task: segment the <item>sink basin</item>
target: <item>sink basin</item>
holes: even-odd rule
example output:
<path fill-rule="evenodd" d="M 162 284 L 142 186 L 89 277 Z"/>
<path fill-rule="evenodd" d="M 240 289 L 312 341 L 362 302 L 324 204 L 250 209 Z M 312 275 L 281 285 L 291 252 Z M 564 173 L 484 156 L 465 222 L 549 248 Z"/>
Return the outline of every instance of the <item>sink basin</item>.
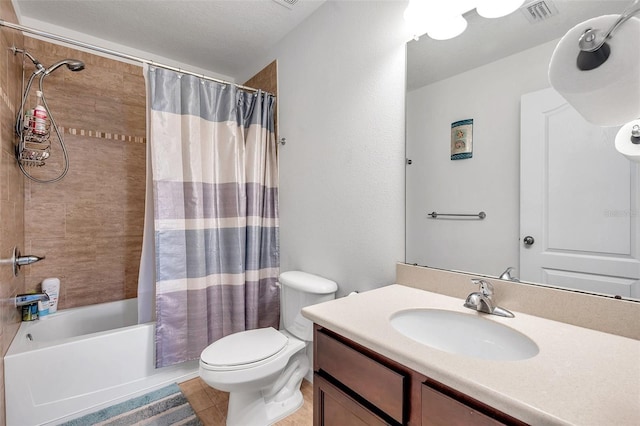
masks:
<path fill-rule="evenodd" d="M 523 334 L 511 328 L 479 316 L 452 311 L 433 309 L 413 309 L 398 312 L 392 315 L 390 322 L 393 328 L 409 338 L 433 348 L 455 354 L 489 360 L 512 361 L 530 358 L 538 354 L 539 349 L 535 342 Z"/>

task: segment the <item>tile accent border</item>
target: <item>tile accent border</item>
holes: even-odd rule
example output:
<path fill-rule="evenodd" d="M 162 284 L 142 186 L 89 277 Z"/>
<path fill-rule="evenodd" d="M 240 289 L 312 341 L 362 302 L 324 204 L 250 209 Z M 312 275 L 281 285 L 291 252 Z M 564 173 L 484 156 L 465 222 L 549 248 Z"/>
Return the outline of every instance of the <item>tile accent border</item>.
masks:
<path fill-rule="evenodd" d="M 136 136 L 113 133 L 103 132 L 96 130 L 91 130 L 71 128 L 66 128 L 61 126 L 60 130 L 62 134 L 66 134 L 84 136 L 93 137 L 103 139 L 121 141 L 135 143 L 146 144 L 146 137 L 142 136 Z M 0 87 L 0 98 L 14 116 L 16 113 L 16 109 L 3 87 Z"/>
<path fill-rule="evenodd" d="M 135 143 L 146 144 L 146 137 L 138 136 L 126 135 L 118 134 L 114 133 L 102 132 L 98 130 L 91 130 L 71 128 L 59 127 L 62 134 L 67 134 L 74 135 L 91 137 L 110 140 L 122 141 L 126 142 Z"/>

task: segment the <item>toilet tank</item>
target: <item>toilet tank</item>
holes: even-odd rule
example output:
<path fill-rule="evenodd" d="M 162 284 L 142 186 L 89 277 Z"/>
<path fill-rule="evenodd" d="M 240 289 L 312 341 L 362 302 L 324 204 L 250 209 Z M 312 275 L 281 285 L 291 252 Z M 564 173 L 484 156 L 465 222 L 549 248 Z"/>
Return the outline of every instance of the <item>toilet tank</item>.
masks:
<path fill-rule="evenodd" d="M 319 276 L 299 271 L 288 271 L 279 275 L 279 282 L 281 286 L 281 312 L 284 329 L 301 340 L 308 341 L 312 341 L 313 331 L 313 323 L 302 316 L 301 311 L 304 307 L 315 304 L 334 299 L 337 286 L 335 282 Z"/>

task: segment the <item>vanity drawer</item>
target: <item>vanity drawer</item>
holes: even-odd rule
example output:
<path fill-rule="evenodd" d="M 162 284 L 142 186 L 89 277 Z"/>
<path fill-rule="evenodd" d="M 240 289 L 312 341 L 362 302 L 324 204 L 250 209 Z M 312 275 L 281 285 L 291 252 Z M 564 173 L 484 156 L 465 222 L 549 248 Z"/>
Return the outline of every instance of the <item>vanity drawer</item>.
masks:
<path fill-rule="evenodd" d="M 399 423 L 405 423 L 405 390 L 407 386 L 407 377 L 395 371 L 326 334 L 318 330 L 315 335 L 315 345 L 316 349 L 314 362 L 316 371 L 320 371 L 331 376 L 335 379 Z"/>
<path fill-rule="evenodd" d="M 422 384 L 422 426 L 468 426 L 466 425 L 484 426 L 524 425 L 525 424 L 504 414 L 489 408 L 500 420 L 492 417 L 466 404 L 462 401 L 441 392 L 428 385 Z M 466 396 L 459 394 L 460 398 Z"/>
<path fill-rule="evenodd" d="M 316 373 L 314 376 L 314 408 L 314 425 L 323 426 L 387 426 L 390 424 L 369 410 L 357 401 L 321 376 Z"/>

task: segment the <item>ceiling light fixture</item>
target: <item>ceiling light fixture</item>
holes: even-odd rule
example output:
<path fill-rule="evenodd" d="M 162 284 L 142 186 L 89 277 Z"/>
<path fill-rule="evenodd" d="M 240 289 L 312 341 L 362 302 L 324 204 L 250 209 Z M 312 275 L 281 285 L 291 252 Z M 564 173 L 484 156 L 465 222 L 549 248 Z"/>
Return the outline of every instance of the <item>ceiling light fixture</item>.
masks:
<path fill-rule="evenodd" d="M 426 34 L 433 39 L 442 40 L 453 38 L 464 32 L 467 26 L 467 21 L 462 15 L 475 8 L 480 16 L 487 18 L 498 18 L 516 11 L 526 0 L 410 0 L 407 8 L 404 13 L 404 18 L 412 36 L 416 41 L 421 35 Z"/>

